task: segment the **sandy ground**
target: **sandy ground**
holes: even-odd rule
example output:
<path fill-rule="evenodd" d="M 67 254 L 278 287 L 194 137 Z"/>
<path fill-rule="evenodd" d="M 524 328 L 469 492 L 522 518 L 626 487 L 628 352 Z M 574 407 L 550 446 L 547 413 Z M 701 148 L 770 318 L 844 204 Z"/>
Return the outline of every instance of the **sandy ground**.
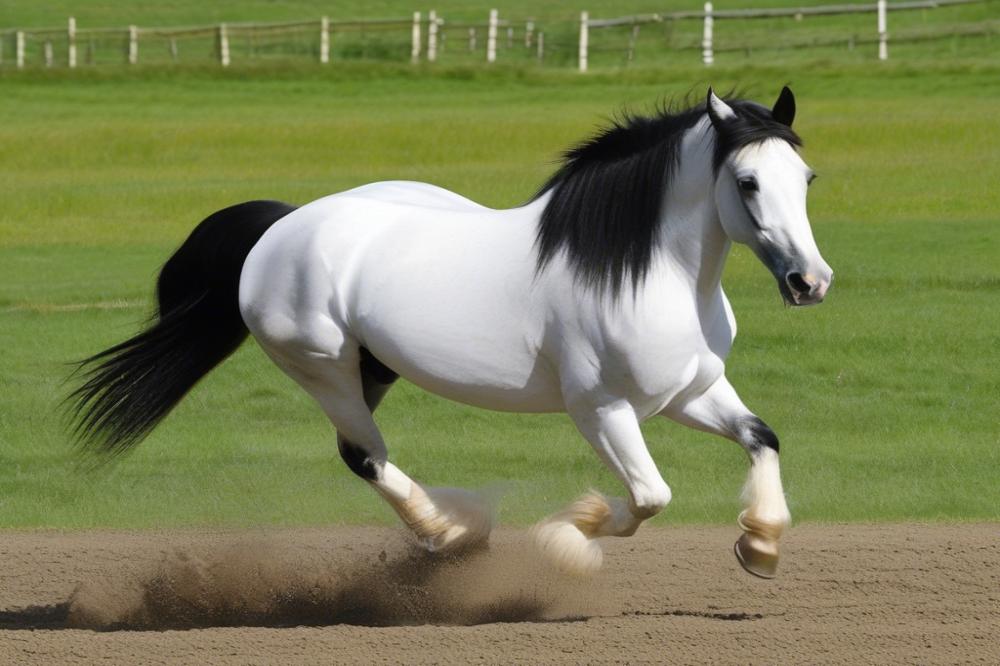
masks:
<path fill-rule="evenodd" d="M 585 581 L 552 573 L 533 553 L 523 532 L 502 529 L 493 535 L 490 549 L 457 560 L 419 554 L 396 529 L 346 528 L 242 531 L 0 533 L 0 663 L 283 663 L 738 663 L 743 664 L 800 663 L 1000 663 L 1000 524 L 971 525 L 798 526 L 787 535 L 778 579 L 758 580 L 740 570 L 731 551 L 737 528 L 647 528 L 632 538 L 607 540 L 604 571 Z"/>

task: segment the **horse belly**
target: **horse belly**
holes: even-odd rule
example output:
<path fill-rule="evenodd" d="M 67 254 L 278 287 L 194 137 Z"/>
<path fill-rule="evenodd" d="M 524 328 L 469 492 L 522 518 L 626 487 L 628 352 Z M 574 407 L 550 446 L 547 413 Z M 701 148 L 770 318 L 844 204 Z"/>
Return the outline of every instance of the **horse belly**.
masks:
<path fill-rule="evenodd" d="M 362 328 L 363 343 L 376 358 L 413 383 L 431 392 L 459 402 L 489 409 L 522 412 L 541 412 L 562 411 L 563 404 L 558 377 L 549 365 L 531 347 L 527 340 L 513 331 L 499 331 L 487 318 L 459 320 L 436 313 L 417 313 L 407 307 L 386 314 L 372 313 Z M 431 321 L 427 315 L 437 316 Z"/>
<path fill-rule="evenodd" d="M 370 345 L 376 348 L 372 353 L 402 376 L 423 389 L 454 401 L 486 409 L 526 413 L 564 412 L 564 406 L 557 378 L 529 366 L 520 371 L 474 358 L 457 356 L 450 351 L 411 347 L 399 350 Z"/>
<path fill-rule="evenodd" d="M 545 324 L 544 303 L 532 286 L 533 265 L 528 254 L 523 266 L 513 253 L 481 238 L 464 238 L 459 252 L 450 250 L 451 243 L 444 239 L 427 247 L 436 249 L 436 258 L 410 256 L 403 250 L 387 252 L 394 260 L 380 264 L 375 260 L 362 269 L 354 296 L 352 324 L 363 344 L 382 362 L 418 386 L 455 401 L 491 409 L 522 412 L 550 412 L 564 409 L 558 374 L 539 352 Z"/>

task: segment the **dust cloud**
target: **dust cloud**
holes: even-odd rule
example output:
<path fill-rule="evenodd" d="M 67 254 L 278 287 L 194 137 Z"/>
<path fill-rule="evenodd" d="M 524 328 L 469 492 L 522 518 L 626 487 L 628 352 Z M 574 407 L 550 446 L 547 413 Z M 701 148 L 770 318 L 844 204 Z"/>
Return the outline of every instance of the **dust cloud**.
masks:
<path fill-rule="evenodd" d="M 499 545 L 453 556 L 428 553 L 403 539 L 379 544 L 343 543 L 306 547 L 282 542 L 279 537 L 263 537 L 165 550 L 157 564 L 111 577 L 106 575 L 78 584 L 69 601 L 67 620 L 68 627 L 101 630 L 156 630 L 235 626 L 325 626 L 343 624 L 376 627 L 433 624 L 458 625 L 574 619 L 599 614 L 604 593 L 599 579 L 569 578 L 550 569 L 539 557 L 524 533 Z"/>

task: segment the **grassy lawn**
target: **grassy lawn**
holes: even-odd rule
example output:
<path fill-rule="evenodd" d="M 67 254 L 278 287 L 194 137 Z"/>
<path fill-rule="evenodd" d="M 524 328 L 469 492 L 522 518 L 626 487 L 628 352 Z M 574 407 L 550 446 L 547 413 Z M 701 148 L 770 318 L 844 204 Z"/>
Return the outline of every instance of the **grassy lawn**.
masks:
<path fill-rule="evenodd" d="M 0 452 L 0 527 L 126 527 L 213 524 L 302 524 L 391 522 L 395 517 L 337 458 L 331 428 L 310 400 L 250 343 L 200 385 L 134 454 L 93 472 L 79 468 L 58 410 L 68 363 L 128 336 L 149 312 L 157 268 L 199 220 L 224 205 L 262 196 L 301 202 L 372 180 L 396 178 L 432 181 L 495 207 L 523 203 L 551 170 L 553 157 L 623 103 L 641 109 L 665 97 L 704 92 L 707 71 L 680 67 L 597 72 L 590 76 L 520 68 L 431 70 L 358 64 L 327 71 L 311 68 L 90 70 L 71 76 L 59 72 L 0 75 Z M 770 102 L 784 82 L 796 89 L 805 157 L 821 176 L 812 189 L 810 211 L 819 244 L 838 279 L 823 307 L 792 311 L 781 306 L 771 277 L 748 251 L 735 250 L 724 279 L 741 328 L 728 370 L 743 399 L 779 433 L 789 502 L 798 521 L 999 519 L 1000 312 L 1000 162 L 1000 135 L 995 130 L 1000 68 L 991 65 L 787 66 L 715 68 L 710 81 L 721 90 L 739 83 L 749 96 Z M 403 383 L 390 394 L 378 416 L 395 462 L 424 482 L 484 487 L 500 497 L 501 518 L 508 523 L 529 524 L 590 486 L 621 495 L 621 491 L 565 417 L 498 414 L 447 403 Z M 659 420 L 644 426 L 653 452 L 674 492 L 674 501 L 657 523 L 733 521 L 747 461 L 736 445 Z"/>

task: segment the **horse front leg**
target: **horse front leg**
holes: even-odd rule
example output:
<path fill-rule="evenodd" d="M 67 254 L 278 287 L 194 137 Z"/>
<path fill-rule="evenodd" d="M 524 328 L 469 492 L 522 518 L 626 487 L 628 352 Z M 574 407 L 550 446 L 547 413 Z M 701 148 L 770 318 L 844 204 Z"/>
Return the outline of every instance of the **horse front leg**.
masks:
<path fill-rule="evenodd" d="M 616 474 L 628 491 L 628 500 L 606 497 L 593 491 L 579 499 L 564 510 L 540 523 L 534 530 L 536 544 L 552 563 L 563 571 L 582 574 L 592 573 L 600 567 L 603 559 L 602 551 L 596 539 L 606 536 L 631 536 L 643 521 L 660 512 L 671 500 L 671 491 L 659 472 L 646 447 L 635 412 L 626 401 L 619 401 L 604 405 L 576 404 L 568 411 L 581 433 L 591 444 L 604 463 Z"/>
<path fill-rule="evenodd" d="M 779 558 L 778 541 L 791 520 L 781 482 L 778 439 L 774 432 L 745 406 L 725 376 L 721 376 L 711 387 L 700 396 L 664 410 L 663 415 L 691 427 L 726 437 L 742 445 L 750 460 L 750 467 L 743 493 L 745 508 L 738 517 L 738 524 L 744 532 L 734 546 L 736 557 L 746 571 L 761 578 L 771 578 L 775 576 Z"/>

